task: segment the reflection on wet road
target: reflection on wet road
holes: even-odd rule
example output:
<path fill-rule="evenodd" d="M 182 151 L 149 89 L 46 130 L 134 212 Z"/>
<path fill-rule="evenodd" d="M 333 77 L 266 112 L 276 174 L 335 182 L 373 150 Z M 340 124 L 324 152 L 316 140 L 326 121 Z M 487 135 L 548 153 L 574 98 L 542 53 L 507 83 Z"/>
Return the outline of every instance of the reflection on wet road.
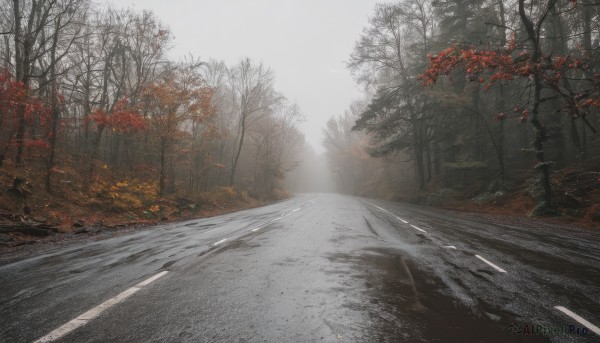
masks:
<path fill-rule="evenodd" d="M 116 238 L 49 251 L 39 256 L 4 262 L 0 267 L 0 341 L 13 342 L 216 342 L 432 342 L 599 342 L 600 336 L 600 254 L 598 234 L 591 231 L 543 225 L 533 221 L 511 222 L 490 222 L 478 217 L 401 204 L 328 194 L 307 194 L 265 207 L 222 216 L 167 225 Z"/>

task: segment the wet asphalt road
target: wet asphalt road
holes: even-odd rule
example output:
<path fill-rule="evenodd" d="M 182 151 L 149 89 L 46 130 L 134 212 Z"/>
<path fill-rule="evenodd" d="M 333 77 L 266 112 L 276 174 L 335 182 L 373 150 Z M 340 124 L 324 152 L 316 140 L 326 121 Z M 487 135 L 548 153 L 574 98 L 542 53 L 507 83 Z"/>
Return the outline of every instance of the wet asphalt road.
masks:
<path fill-rule="evenodd" d="M 268 206 L 217 217 L 166 225 L 106 240 L 58 248 L 36 256 L 1 262 L 0 269 L 0 342 L 30 342 L 54 338 L 59 342 L 548 342 L 600 342 L 600 336 L 555 306 L 561 306 L 596 326 L 600 326 L 600 236 L 597 231 L 548 225 L 529 220 L 492 222 L 482 217 L 408 205 L 329 194 L 306 194 Z M 534 330 L 559 330 L 546 336 Z"/>

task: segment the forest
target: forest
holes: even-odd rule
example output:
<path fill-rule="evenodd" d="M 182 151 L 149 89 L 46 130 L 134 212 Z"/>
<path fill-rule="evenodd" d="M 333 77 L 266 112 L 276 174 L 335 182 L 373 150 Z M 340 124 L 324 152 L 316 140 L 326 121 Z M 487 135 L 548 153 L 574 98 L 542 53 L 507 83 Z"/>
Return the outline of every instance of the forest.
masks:
<path fill-rule="evenodd" d="M 376 6 L 347 60 L 347 68 L 364 91 L 364 96 L 351 103 L 344 114 L 331 118 L 324 129 L 326 156 L 340 190 L 345 193 L 435 205 L 446 205 L 473 210 L 489 208 L 504 209 L 504 213 L 520 213 L 535 216 L 566 216 L 583 220 L 600 221 L 600 139 L 598 134 L 600 97 L 600 4 L 590 0 L 569 1 L 563 0 L 532 1 L 520 0 L 405 0 Z"/>
<path fill-rule="evenodd" d="M 58 218 L 68 214 L 63 224 L 68 225 L 84 213 L 108 216 L 112 213 L 124 214 L 133 219 L 168 217 L 169 213 L 204 207 L 226 208 L 236 201 L 245 203 L 285 198 L 287 194 L 282 184 L 285 174 L 297 164 L 297 156 L 304 147 L 304 138 L 297 125 L 304 119 L 300 107 L 274 88 L 274 71 L 260 62 L 245 58 L 232 65 L 216 60 L 201 60 L 193 55 L 175 61 L 167 55 L 174 43 L 173 35 L 153 12 L 99 6 L 88 0 L 3 0 L 0 9 L 0 54 L 2 59 L 0 77 L 0 176 L 5 187 L 2 193 L 2 216 L 12 219 L 43 214 Z M 81 207 L 69 213 L 69 207 L 74 204 Z"/>
<path fill-rule="evenodd" d="M 165 220 L 218 213 L 283 199 L 295 192 L 337 191 L 345 194 L 478 211 L 539 216 L 562 216 L 583 221 L 600 221 L 600 141 L 598 137 L 600 97 L 600 5 L 593 1 L 406 0 L 377 4 L 344 63 L 362 93 L 341 115 L 334 113 L 323 130 L 324 155 L 319 155 L 306 141 L 300 126 L 305 119 L 299 105 L 276 89 L 275 72 L 263 62 L 244 57 L 233 63 L 190 55 L 176 59 L 169 54 L 176 42 L 171 30 L 151 11 L 100 6 L 88 0 L 3 0 L 0 9 L 0 183 L 0 219 L 13 222 L 30 220 L 66 230 L 87 225 Z"/>

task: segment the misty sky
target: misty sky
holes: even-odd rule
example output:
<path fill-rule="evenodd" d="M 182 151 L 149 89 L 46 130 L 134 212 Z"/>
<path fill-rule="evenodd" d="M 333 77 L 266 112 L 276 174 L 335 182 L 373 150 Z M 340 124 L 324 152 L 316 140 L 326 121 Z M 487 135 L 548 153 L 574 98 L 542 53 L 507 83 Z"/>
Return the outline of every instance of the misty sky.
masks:
<path fill-rule="evenodd" d="M 353 100 L 360 97 L 360 91 L 345 67 L 345 63 L 357 39 L 372 12 L 377 0 L 155 0 L 105 0 L 98 3 L 107 2 L 119 7 L 132 7 L 139 10 L 150 9 L 170 28 L 175 38 L 175 46 L 170 55 L 176 58 L 191 54 L 206 60 L 212 58 L 224 61 L 230 65 L 247 56 L 257 61 L 261 61 L 272 68 L 276 75 L 276 89 L 281 92 L 289 99 L 298 103 L 307 119 L 302 127 L 308 141 L 318 152 L 322 152 L 322 129 L 329 118 L 334 115 L 342 114 Z"/>

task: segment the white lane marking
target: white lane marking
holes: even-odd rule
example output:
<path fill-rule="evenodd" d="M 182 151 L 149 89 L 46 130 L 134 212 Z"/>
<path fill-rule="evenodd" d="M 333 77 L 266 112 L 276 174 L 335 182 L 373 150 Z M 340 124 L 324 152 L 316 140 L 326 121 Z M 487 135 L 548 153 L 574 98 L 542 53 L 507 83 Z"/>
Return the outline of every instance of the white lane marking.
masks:
<path fill-rule="evenodd" d="M 302 209 L 303 208 L 297 208 L 282 216 L 271 220 L 263 224 L 259 225 L 258 226 L 247 230 L 248 231 L 255 232 L 267 225 L 274 222 L 279 220 L 292 214 L 293 213 L 298 211 Z"/>
<path fill-rule="evenodd" d="M 503 269 L 496 265 L 479 255 L 476 255 L 474 256 L 481 260 L 487 264 L 491 266 L 498 271 L 502 273 L 506 273 L 506 270 Z"/>
<path fill-rule="evenodd" d="M 448 245 L 450 246 L 444 246 L 444 248 L 452 249 L 456 249 L 456 247 L 452 245 Z"/>
<path fill-rule="evenodd" d="M 136 287 L 140 288 L 144 287 L 160 278 L 169 272 L 167 271 L 163 271 L 141 282 L 134 287 Z"/>
<path fill-rule="evenodd" d="M 267 225 L 282 219 L 283 218 L 293 213 L 302 209 L 303 208 L 297 208 L 284 215 L 268 221 L 267 222 L 251 228 L 243 230 L 242 233 L 245 232 L 255 232 L 264 227 Z M 245 235 L 241 234 L 243 235 L 235 235 L 231 237 L 227 237 L 212 244 L 213 246 L 217 246 L 223 243 L 228 240 L 233 239 L 235 239 L 243 237 Z"/>
<path fill-rule="evenodd" d="M 421 231 L 422 232 L 426 233 L 426 231 L 416 226 L 411 224 L 412 225 L 409 225 L 417 230 Z"/>
<path fill-rule="evenodd" d="M 82 314 L 76 318 L 68 322 L 44 336 L 35 341 L 34 343 L 43 343 L 52 342 L 64 336 L 74 330 L 86 324 L 91 320 L 99 316 L 103 312 L 109 308 L 121 302 L 135 293 L 144 287 L 168 273 L 168 271 L 163 271 L 128 289 L 101 304 Z"/>
<path fill-rule="evenodd" d="M 225 238 L 223 239 L 218 241 L 214 243 L 213 242 L 213 246 L 217 246 L 227 241 L 228 239 L 229 238 Z"/>
<path fill-rule="evenodd" d="M 568 309 L 562 306 L 555 306 L 555 308 L 564 313 L 578 322 L 586 327 L 590 330 L 598 335 L 600 335 L 600 328 L 594 325 L 580 316 L 576 314 Z"/>
<path fill-rule="evenodd" d="M 367 203 L 385 212 L 393 215 L 393 214 L 386 210 L 380 207 L 369 202 L 364 201 Z"/>
<path fill-rule="evenodd" d="M 369 202 L 365 201 L 367 203 L 389 214 L 393 216 L 397 219 L 401 221 L 406 224 L 408 224 L 408 221 L 405 220 L 399 217 L 398 217 L 394 214 L 380 207 Z"/>
<path fill-rule="evenodd" d="M 266 223 L 259 226 L 260 227 L 267 225 L 271 223 L 279 220 L 290 215 L 295 212 L 300 210 L 303 208 L 297 208 L 279 217 L 269 221 Z"/>

